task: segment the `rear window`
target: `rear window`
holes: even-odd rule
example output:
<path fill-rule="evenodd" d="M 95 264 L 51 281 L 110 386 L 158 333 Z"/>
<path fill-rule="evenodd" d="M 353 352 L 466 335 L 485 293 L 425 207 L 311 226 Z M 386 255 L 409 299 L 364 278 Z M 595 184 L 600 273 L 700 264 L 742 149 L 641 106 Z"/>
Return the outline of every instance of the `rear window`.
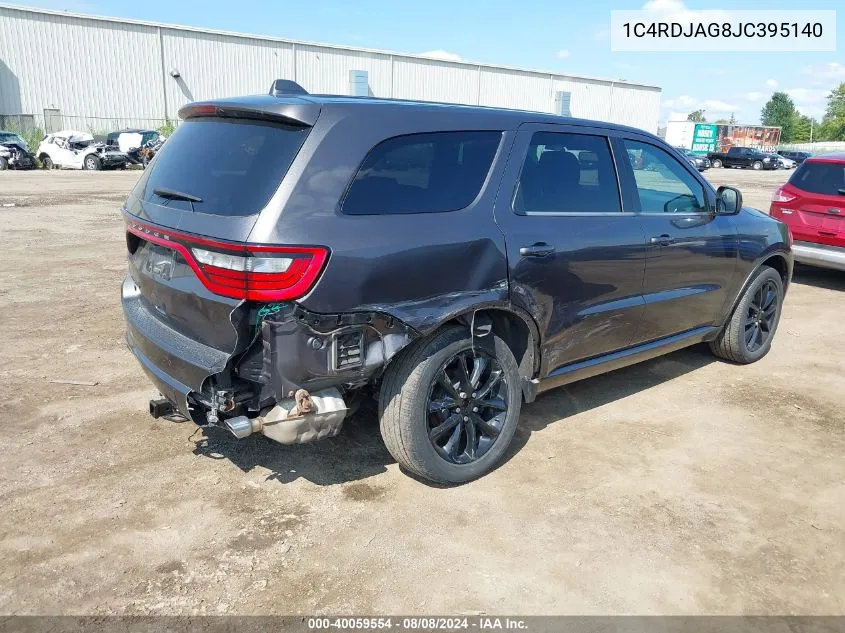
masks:
<path fill-rule="evenodd" d="M 804 161 L 795 171 L 789 181 L 794 186 L 804 191 L 826 195 L 832 195 L 845 194 L 845 164 L 828 162 L 808 162 Z"/>
<path fill-rule="evenodd" d="M 355 215 L 428 213 L 453 211 L 465 208 L 476 198 L 487 176 L 501 139 L 501 131 L 459 131 L 408 135 L 391 138 L 375 146 L 365 158 L 350 186 L 341 207 L 342 213 Z"/>
<path fill-rule="evenodd" d="M 246 216 L 258 213 L 267 203 L 279 185 L 304 141 L 310 129 L 254 120 L 220 119 L 192 119 L 182 123 L 164 145 L 150 168 L 146 170 L 136 186 L 135 195 L 142 199 L 159 205 L 213 215 L 234 216 Z M 201 200 L 192 202 L 156 195 L 155 189 L 183 193 Z"/>

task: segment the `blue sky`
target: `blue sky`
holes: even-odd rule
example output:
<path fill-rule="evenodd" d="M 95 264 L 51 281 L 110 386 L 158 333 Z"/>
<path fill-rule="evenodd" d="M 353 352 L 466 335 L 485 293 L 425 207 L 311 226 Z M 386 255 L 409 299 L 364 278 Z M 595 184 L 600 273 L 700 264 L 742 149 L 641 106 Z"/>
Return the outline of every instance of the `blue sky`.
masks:
<path fill-rule="evenodd" d="M 156 21 L 371 48 L 459 57 L 464 60 L 639 81 L 663 88 L 661 119 L 705 107 L 709 121 L 735 113 L 739 122 L 758 123 L 760 109 L 775 89 L 788 91 L 803 114 L 822 116 L 828 91 L 845 80 L 845 4 L 840 0 L 714 0 L 707 2 L 696 0 L 594 0 L 590 2 L 558 0 L 427 0 L 423 1 L 369 0 L 245 0 L 241 2 L 207 0 L 197 3 L 181 0 L 145 0 L 138 2 L 83 0 L 48 0 L 27 2 L 18 0 L 20 4 L 79 12 Z M 725 53 L 680 52 L 675 54 L 610 52 L 610 9 L 639 9 L 647 7 L 672 11 L 683 9 L 797 9 L 837 9 L 838 52 Z"/>

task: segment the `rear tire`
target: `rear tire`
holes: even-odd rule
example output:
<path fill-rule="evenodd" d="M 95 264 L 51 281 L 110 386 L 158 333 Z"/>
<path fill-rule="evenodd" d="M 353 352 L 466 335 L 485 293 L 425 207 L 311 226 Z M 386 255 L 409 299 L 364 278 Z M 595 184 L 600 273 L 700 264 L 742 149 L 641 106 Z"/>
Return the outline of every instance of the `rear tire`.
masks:
<path fill-rule="evenodd" d="M 44 169 L 49 170 L 54 169 L 54 164 L 51 158 L 47 155 L 42 155 L 39 159 Z"/>
<path fill-rule="evenodd" d="M 757 171 L 761 170 L 763 166 L 762 162 L 758 161 L 754 161 L 752 164 L 752 169 L 756 171 Z"/>
<path fill-rule="evenodd" d="M 7 159 L 3 157 L 0 157 L 0 171 L 4 171 L 8 169 L 9 165 Z"/>
<path fill-rule="evenodd" d="M 747 288 L 726 325 L 717 338 L 709 344 L 715 356 L 740 364 L 747 364 L 757 361 L 768 353 L 775 335 L 781 314 L 784 294 L 783 283 L 779 273 L 769 266 L 762 266 Z"/>
<path fill-rule="evenodd" d="M 721 168 L 723 165 L 722 161 L 718 159 L 714 159 L 711 163 L 712 168 Z"/>
<path fill-rule="evenodd" d="M 402 467 L 432 482 L 447 484 L 465 483 L 486 474 L 501 460 L 516 430 L 522 398 L 519 370 L 513 354 L 503 340 L 491 333 L 473 348 L 473 341 L 465 327 L 456 326 L 446 328 L 429 338 L 417 342 L 403 352 L 402 356 L 387 367 L 379 396 L 380 433 L 388 450 Z M 484 401 L 496 406 L 487 408 Z M 467 371 L 462 374 L 460 362 Z"/>

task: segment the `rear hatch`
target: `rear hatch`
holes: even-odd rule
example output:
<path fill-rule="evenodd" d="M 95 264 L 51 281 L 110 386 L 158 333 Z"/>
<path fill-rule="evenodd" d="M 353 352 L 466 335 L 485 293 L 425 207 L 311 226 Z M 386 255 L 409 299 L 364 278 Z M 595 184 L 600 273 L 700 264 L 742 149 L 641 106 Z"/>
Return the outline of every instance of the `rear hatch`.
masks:
<path fill-rule="evenodd" d="M 776 193 L 772 207 L 772 215 L 782 219 L 788 224 L 795 240 L 845 247 L 845 160 L 840 161 L 813 159 L 802 163 L 793 174 L 788 183 Z"/>
<path fill-rule="evenodd" d="M 247 240 L 259 214 L 276 191 L 310 131 L 310 125 L 277 117 L 265 120 L 250 112 L 225 113 L 217 106 L 204 106 L 213 116 L 190 116 L 164 145 L 132 191 L 124 209 L 130 274 L 123 288 L 123 301 L 129 345 L 162 393 L 182 408 L 187 391 L 200 391 L 206 377 L 222 371 L 232 354 L 251 340 L 249 313 L 254 304 L 293 299 L 304 294 L 319 274 L 327 256 L 325 249 L 247 244 Z"/>

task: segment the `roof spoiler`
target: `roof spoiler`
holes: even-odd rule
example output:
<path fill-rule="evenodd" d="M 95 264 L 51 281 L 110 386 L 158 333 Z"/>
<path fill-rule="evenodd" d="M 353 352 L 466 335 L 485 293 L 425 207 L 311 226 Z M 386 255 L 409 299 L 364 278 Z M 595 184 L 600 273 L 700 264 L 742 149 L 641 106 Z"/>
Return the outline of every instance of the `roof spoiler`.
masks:
<path fill-rule="evenodd" d="M 283 79 L 276 79 L 272 84 L 269 93 L 270 95 L 275 97 L 301 95 L 308 95 L 309 93 L 300 85 L 294 81 Z"/>
<path fill-rule="evenodd" d="M 279 100 L 269 95 L 264 95 L 256 97 L 232 98 L 212 101 L 191 103 L 184 106 L 179 110 L 179 116 L 184 120 L 200 117 L 213 117 L 251 119 L 271 121 L 298 126 L 313 126 L 316 122 L 321 110 L 320 104 L 295 99 Z"/>

